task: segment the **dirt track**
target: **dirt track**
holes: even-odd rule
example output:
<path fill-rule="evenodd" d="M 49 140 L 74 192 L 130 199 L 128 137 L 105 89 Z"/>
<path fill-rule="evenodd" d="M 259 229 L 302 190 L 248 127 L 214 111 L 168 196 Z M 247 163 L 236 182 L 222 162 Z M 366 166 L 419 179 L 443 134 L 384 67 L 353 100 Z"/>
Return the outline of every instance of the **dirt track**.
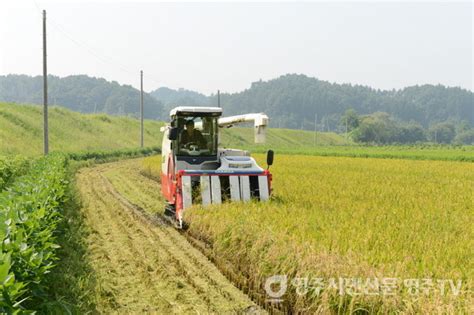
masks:
<path fill-rule="evenodd" d="M 172 227 L 157 220 L 150 220 L 152 213 L 163 210 L 163 203 L 160 197 L 160 187 L 158 183 L 139 174 L 141 160 L 129 160 L 83 169 L 77 173 L 78 188 L 83 204 L 82 210 L 90 232 L 88 238 L 89 261 L 94 271 L 97 284 L 95 298 L 98 311 L 102 313 L 118 312 L 195 313 L 261 313 L 260 309 L 245 295 L 230 283 L 208 259 Z"/>

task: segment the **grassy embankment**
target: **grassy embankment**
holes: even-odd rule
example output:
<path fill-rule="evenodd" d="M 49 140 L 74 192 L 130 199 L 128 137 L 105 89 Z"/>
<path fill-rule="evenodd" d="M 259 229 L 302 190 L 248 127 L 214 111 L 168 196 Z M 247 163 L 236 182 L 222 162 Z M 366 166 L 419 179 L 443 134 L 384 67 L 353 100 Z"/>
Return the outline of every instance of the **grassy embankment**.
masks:
<path fill-rule="evenodd" d="M 136 148 L 139 142 L 139 120 L 125 117 L 114 117 L 101 114 L 93 115 L 87 115 L 76 113 L 60 107 L 51 107 L 49 116 L 50 130 L 50 151 L 70 152 L 114 150 Z M 41 155 L 43 142 L 42 116 L 42 108 L 38 106 L 0 103 L 0 154 L 6 155 L 11 154 L 19 154 L 29 156 Z M 147 147 L 160 146 L 161 142 L 160 132 L 161 122 L 146 120 L 145 125 L 145 142 Z"/>
<path fill-rule="evenodd" d="M 103 114 L 81 114 L 59 107 L 51 107 L 49 119 L 50 125 L 50 150 L 64 152 L 101 151 L 133 148 L 137 147 L 139 139 L 139 121 L 134 118 L 110 116 Z M 0 154 L 38 155 L 42 153 L 43 135 L 42 122 L 42 110 L 41 106 L 0 103 Z M 290 130 L 269 130 L 268 141 L 269 146 L 279 148 L 289 145 L 302 148 L 312 144 L 307 138 L 304 132 Z M 223 134 L 222 143 L 240 147 L 250 146 L 254 139 L 246 136 L 252 130 L 244 128 L 227 129 Z M 145 120 L 145 137 L 144 141 L 147 147 L 154 147 L 161 146 L 162 133 L 159 131 L 164 122 Z M 346 143 L 343 138 L 335 134 L 321 134 L 319 143 L 324 145 L 333 144 L 342 144 Z"/>

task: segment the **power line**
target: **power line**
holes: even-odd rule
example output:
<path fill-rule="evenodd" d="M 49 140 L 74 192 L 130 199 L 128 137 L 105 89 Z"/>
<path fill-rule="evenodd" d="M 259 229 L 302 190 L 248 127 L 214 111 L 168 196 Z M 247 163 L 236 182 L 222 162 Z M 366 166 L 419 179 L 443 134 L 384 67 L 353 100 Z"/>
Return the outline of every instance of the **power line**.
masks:
<path fill-rule="evenodd" d="M 75 38 L 61 26 L 62 25 L 53 19 L 54 18 L 49 17 L 47 23 L 59 32 L 65 37 L 73 43 L 79 47 L 83 49 L 96 58 L 102 62 L 110 64 L 115 66 L 121 70 L 130 74 L 135 75 L 136 71 L 133 70 L 124 65 L 113 58 L 97 52 L 91 46 L 84 42 Z M 39 11 L 42 11 L 35 0 L 34 1 L 35 5 Z"/>
<path fill-rule="evenodd" d="M 110 65 L 114 66 L 122 71 L 135 76 L 137 71 L 129 68 L 116 60 L 115 59 L 98 52 L 93 48 L 89 45 L 83 41 L 77 39 L 73 36 L 59 23 L 52 18 L 48 16 L 47 24 L 60 33 L 66 38 L 77 46 L 84 50 L 97 59 L 102 62 Z M 155 83 L 159 88 L 160 84 L 160 80 L 159 80 L 148 74 L 147 77 L 148 81 Z M 42 14 L 42 11 L 37 2 L 34 0 L 33 1 L 39 13 Z"/>
<path fill-rule="evenodd" d="M 131 70 L 111 58 L 104 55 L 101 55 L 95 52 L 95 50 L 93 49 L 88 45 L 74 38 L 65 31 L 60 25 L 53 21 L 49 21 L 48 23 L 54 28 L 60 32 L 68 39 L 79 47 L 83 48 L 85 50 L 90 54 L 95 57 L 99 60 L 105 63 L 107 63 L 117 67 L 121 70 L 130 74 L 134 74 L 134 71 Z"/>

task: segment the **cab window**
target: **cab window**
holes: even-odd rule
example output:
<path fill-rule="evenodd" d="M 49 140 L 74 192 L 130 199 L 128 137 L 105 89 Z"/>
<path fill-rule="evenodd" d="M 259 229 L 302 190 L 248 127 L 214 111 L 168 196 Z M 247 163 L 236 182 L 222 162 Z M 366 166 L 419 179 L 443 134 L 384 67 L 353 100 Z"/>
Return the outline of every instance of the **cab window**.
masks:
<path fill-rule="evenodd" d="M 217 136 L 218 135 L 217 130 L 218 126 L 217 121 L 217 117 L 201 116 L 186 116 L 184 117 L 178 117 L 173 123 L 179 130 L 175 148 L 176 148 L 176 154 L 183 156 L 208 156 L 217 154 L 217 145 L 218 141 Z"/>

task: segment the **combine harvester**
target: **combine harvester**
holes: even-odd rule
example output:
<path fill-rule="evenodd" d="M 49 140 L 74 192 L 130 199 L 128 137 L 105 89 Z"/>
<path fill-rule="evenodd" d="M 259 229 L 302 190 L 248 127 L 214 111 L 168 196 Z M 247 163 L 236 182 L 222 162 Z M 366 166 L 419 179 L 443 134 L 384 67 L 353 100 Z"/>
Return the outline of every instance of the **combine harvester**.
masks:
<path fill-rule="evenodd" d="M 183 211 L 192 205 L 198 203 L 205 205 L 212 204 L 219 204 L 226 200 L 241 201 L 247 201 L 254 199 L 265 201 L 269 199 L 271 192 L 271 175 L 268 169 L 273 162 L 273 151 L 267 151 L 267 170 L 262 169 L 250 155 L 248 151 L 218 148 L 219 140 L 219 128 L 231 127 L 235 124 L 253 122 L 255 130 L 255 143 L 264 143 L 266 128 L 268 124 L 268 116 L 262 113 L 241 115 L 229 117 L 221 117 L 223 109 L 216 107 L 176 107 L 170 111 L 171 122 L 160 130 L 164 132 L 162 146 L 162 164 L 161 185 L 162 193 L 167 202 L 165 214 L 176 219 L 179 228 L 183 228 Z"/>

